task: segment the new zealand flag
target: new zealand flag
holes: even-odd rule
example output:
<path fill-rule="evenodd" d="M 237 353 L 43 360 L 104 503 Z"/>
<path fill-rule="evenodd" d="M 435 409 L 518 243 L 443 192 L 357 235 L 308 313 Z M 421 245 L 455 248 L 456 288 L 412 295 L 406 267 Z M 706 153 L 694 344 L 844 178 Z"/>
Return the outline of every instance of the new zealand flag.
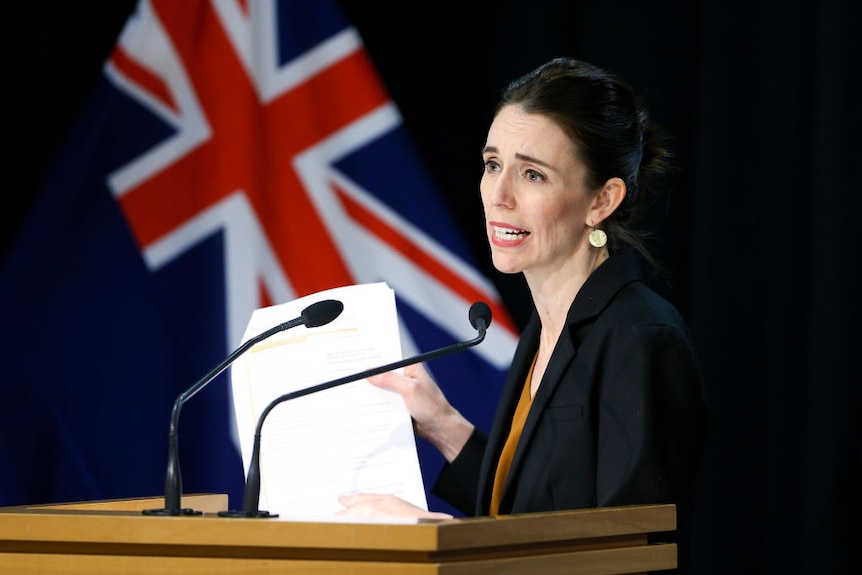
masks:
<path fill-rule="evenodd" d="M 466 245 L 408 141 L 399 112 L 378 77 L 359 36 L 331 0 L 142 0 L 122 31 L 99 85 L 0 269 L 0 302 L 4 326 L 0 350 L 0 505 L 162 495 L 164 488 L 169 416 L 175 398 L 238 346 L 252 310 L 337 286 L 385 280 L 395 291 L 404 338 L 404 354 L 410 355 L 476 336 L 466 314 L 473 301 L 486 301 L 494 317 L 484 344 L 428 364 L 452 402 L 480 427 L 487 429 L 518 334 L 491 283 L 477 271 Z M 178 429 L 184 492 L 228 492 L 233 507 L 239 505 L 245 478 L 233 431 L 227 371 L 184 406 Z M 430 446 L 420 443 L 420 462 L 429 483 L 443 462 Z M 430 508 L 446 509 L 429 494 Z"/>

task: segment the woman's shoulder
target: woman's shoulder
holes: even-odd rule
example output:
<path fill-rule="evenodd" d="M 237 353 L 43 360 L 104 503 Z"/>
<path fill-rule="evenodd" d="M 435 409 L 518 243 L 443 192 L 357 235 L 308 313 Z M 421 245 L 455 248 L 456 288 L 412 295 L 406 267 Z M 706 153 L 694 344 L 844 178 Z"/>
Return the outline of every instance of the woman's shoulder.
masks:
<path fill-rule="evenodd" d="M 605 283 L 605 287 L 613 287 L 604 312 L 635 323 L 677 326 L 685 324 L 677 307 L 668 299 L 666 285 L 660 281 L 660 274 L 633 249 L 625 249 L 613 255 L 606 263 L 612 264 L 605 274 L 615 279 Z"/>
<path fill-rule="evenodd" d="M 632 324 L 644 326 L 652 325 L 659 326 L 663 325 L 678 328 L 683 327 L 687 330 L 685 321 L 677 307 L 644 281 L 637 281 L 624 285 L 611 301 L 605 311 L 623 320 L 627 320 Z"/>
<path fill-rule="evenodd" d="M 593 331 L 598 324 L 600 331 L 605 333 L 620 330 L 634 330 L 639 328 L 660 327 L 678 331 L 685 337 L 689 337 L 688 327 L 677 307 L 656 287 L 654 278 L 649 272 L 646 262 L 631 248 L 614 254 L 594 272 L 579 292 L 568 312 L 567 324 L 578 332 Z"/>

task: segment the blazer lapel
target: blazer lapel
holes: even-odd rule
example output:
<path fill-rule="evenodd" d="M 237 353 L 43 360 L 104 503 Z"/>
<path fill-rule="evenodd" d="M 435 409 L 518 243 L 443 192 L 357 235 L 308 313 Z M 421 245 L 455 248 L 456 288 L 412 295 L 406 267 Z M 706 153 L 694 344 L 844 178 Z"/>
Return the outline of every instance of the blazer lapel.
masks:
<path fill-rule="evenodd" d="M 535 434 L 542 414 L 577 354 L 578 349 L 599 314 L 625 285 L 641 278 L 636 257 L 622 252 L 606 260 L 588 279 L 575 298 L 567 314 L 566 325 L 558 340 L 538 391 L 534 399 L 515 452 L 508 477 L 516 477 Z M 535 311 L 520 339 L 505 385 L 501 393 L 499 405 L 488 440 L 479 479 L 480 492 L 476 511 L 477 515 L 488 514 L 494 477 L 492 471 L 496 469 L 497 460 L 507 438 L 513 415 L 527 375 L 538 347 L 538 340 L 541 327 Z M 511 509 L 516 485 L 507 479 L 500 503 L 500 510 L 504 513 Z"/>
<path fill-rule="evenodd" d="M 640 278 L 637 259 L 621 254 L 609 259 L 594 272 L 583 286 L 568 310 L 566 324 L 555 347 L 523 428 L 509 471 L 509 477 L 517 477 L 525 456 L 535 435 L 543 413 L 576 356 L 581 343 L 586 337 L 597 317 L 619 291 L 627 284 Z M 517 381 L 507 381 L 505 401 L 508 408 L 504 422 L 510 422 L 530 365 L 537 349 L 540 326 L 531 322 L 530 341 L 534 341 L 528 356 L 520 358 Z M 508 434 L 508 426 L 498 426 L 498 434 L 489 445 L 489 452 L 497 458 Z M 517 484 L 507 480 L 501 497 L 500 510 L 510 510 Z"/>
<path fill-rule="evenodd" d="M 521 335 L 512 363 L 502 390 L 492 426 L 488 438 L 479 477 L 479 492 L 476 515 L 486 515 L 489 509 L 494 480 L 494 475 L 500 453 L 508 435 L 514 412 L 526 378 L 537 349 L 540 326 L 538 318 L 534 313 Z"/>
<path fill-rule="evenodd" d="M 553 352 L 546 371 L 532 404 L 514 454 L 508 477 L 517 477 L 525 456 L 528 452 L 542 415 L 553 395 L 554 391 L 560 384 L 565 373 L 576 356 L 577 346 L 571 337 L 568 330 L 564 330 Z M 511 508 L 514 492 L 516 485 L 507 479 L 502 494 L 500 506 L 501 510 Z M 517 397 L 513 400 L 517 402 Z"/>

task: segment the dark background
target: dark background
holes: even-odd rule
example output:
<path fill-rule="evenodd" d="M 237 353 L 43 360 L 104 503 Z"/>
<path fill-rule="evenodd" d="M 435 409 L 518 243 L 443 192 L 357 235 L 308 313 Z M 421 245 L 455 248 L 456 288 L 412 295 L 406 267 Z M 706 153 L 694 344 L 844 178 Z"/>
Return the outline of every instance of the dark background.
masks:
<path fill-rule="evenodd" d="M 595 1 L 399 2 L 342 0 L 341 4 L 359 30 L 385 84 L 403 114 L 408 131 L 489 276 L 493 278 L 519 325 L 524 322 L 530 301 L 520 277 L 504 277 L 492 270 L 487 258 L 478 192 L 481 148 L 491 109 L 505 82 L 555 55 L 573 55 L 616 71 L 631 82 L 671 134 L 680 170 L 670 179 L 670 201 L 651 215 L 657 233 L 652 247 L 670 273 L 670 297 L 688 320 L 699 346 L 711 412 L 711 438 L 698 489 L 693 563 L 694 573 L 857 574 L 862 572 L 859 547 L 862 476 L 862 385 L 853 355 L 859 351 L 860 297 L 855 279 L 860 265 L 860 91 L 862 52 L 857 9 L 851 1 Z M 2 153 L 4 185 L 0 224 L 0 251 L 6 247 L 90 90 L 134 2 L 45 0 L 2 4 Z"/>

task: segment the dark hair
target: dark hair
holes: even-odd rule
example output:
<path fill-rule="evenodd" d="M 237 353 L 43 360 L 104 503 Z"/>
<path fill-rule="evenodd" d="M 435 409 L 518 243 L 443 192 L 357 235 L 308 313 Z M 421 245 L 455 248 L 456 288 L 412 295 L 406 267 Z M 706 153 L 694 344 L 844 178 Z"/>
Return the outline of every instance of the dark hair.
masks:
<path fill-rule="evenodd" d="M 586 168 L 586 184 L 589 190 L 597 190 L 611 177 L 619 177 L 626 183 L 627 193 L 624 201 L 601 225 L 609 237 L 609 249 L 616 249 L 621 241 L 636 248 L 648 261 L 655 263 L 645 244 L 646 234 L 635 227 L 646 208 L 655 180 L 670 169 L 670 152 L 664 147 L 665 137 L 660 127 L 649 119 L 647 111 L 628 83 L 614 74 L 600 68 L 572 58 L 555 58 L 512 82 L 505 89 L 495 112 L 508 105 L 518 105 L 524 112 L 543 115 L 554 121 L 572 141 Z"/>

